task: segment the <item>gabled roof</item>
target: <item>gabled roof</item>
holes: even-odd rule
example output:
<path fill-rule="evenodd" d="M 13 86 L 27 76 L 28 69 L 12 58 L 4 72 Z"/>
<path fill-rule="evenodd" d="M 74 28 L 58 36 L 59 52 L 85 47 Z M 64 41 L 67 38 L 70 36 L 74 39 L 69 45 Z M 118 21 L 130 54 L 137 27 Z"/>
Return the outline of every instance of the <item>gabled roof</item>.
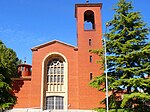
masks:
<path fill-rule="evenodd" d="M 57 43 L 62 44 L 66 46 L 71 47 L 76 50 L 79 49 L 77 47 L 63 42 L 56 40 L 52 40 L 54 41 L 47 42 L 43 44 L 36 46 L 30 49 L 33 51 L 36 51 L 41 48 L 45 47 L 49 45 L 51 45 L 55 43 Z"/>

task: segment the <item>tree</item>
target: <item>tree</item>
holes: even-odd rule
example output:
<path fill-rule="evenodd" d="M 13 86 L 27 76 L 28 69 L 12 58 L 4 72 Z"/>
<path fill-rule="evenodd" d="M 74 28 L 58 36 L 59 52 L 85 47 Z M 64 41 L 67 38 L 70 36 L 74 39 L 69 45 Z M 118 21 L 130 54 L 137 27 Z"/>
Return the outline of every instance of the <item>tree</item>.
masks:
<path fill-rule="evenodd" d="M 16 98 L 13 93 L 12 90 L 12 82 L 11 78 L 17 76 L 17 64 L 19 60 L 18 59 L 15 52 L 11 49 L 6 47 L 2 42 L 1 40 L 0 42 L 0 108 L 4 110 L 9 108 L 15 104 L 16 102 Z"/>
<path fill-rule="evenodd" d="M 114 9 L 115 13 L 113 19 L 108 22 L 109 26 L 108 25 L 109 31 L 109 32 L 105 34 L 107 46 L 106 48 L 107 50 L 107 59 L 108 69 L 107 74 L 108 72 L 109 90 L 113 92 L 112 93 L 109 97 L 109 104 L 112 104 L 114 107 L 119 108 L 128 108 L 129 111 L 133 110 L 135 111 L 142 112 L 146 112 L 150 111 L 150 106 L 148 105 L 150 102 L 150 48 L 150 44 L 148 41 L 147 35 L 148 35 L 150 30 L 149 29 L 146 25 L 142 19 L 142 17 L 139 12 L 134 12 L 133 9 L 132 2 L 128 2 L 125 0 L 118 0 L 120 1 L 116 4 Z M 104 88 L 100 87 L 100 85 L 105 83 L 105 74 L 101 74 L 103 75 L 97 77 L 91 82 L 90 83 L 91 86 L 103 90 L 105 90 L 105 86 Z M 103 56 L 103 50 L 92 50 L 91 52 L 98 54 L 99 56 Z M 117 99 L 116 95 L 121 93 L 122 98 L 121 100 Z"/>

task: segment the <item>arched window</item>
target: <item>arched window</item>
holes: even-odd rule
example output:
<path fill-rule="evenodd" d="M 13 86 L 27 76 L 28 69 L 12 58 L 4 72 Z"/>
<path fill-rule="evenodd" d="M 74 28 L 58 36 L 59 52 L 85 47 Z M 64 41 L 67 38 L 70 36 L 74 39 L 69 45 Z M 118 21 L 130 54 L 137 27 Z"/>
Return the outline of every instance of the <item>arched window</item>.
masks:
<path fill-rule="evenodd" d="M 88 10 L 84 12 L 84 30 L 94 30 L 95 28 L 95 23 L 94 16 L 94 12 L 90 10 Z"/>
<path fill-rule="evenodd" d="M 56 58 L 52 60 L 48 63 L 48 67 L 47 71 L 48 69 L 47 74 L 48 77 L 47 80 L 48 78 L 47 82 L 50 83 L 56 83 L 54 84 L 59 83 L 63 83 L 64 81 L 64 65 L 63 61 L 57 58 Z"/>
<path fill-rule="evenodd" d="M 57 52 L 54 52 L 46 56 L 43 62 L 43 83 L 43 90 L 41 91 L 42 97 L 43 95 L 41 102 L 42 106 L 44 110 L 63 110 L 67 109 L 68 101 L 68 67 L 68 63 L 66 57 L 64 55 Z"/>
<path fill-rule="evenodd" d="M 63 110 L 64 108 L 64 97 L 60 96 L 49 96 L 47 97 L 46 98 L 46 110 Z"/>
<path fill-rule="evenodd" d="M 55 92 L 60 91 L 62 91 L 62 87 L 64 84 L 64 61 L 59 58 L 52 58 L 54 59 L 50 60 L 47 66 L 47 84 L 49 85 L 49 89 L 47 90 L 52 91 L 57 91 Z"/>

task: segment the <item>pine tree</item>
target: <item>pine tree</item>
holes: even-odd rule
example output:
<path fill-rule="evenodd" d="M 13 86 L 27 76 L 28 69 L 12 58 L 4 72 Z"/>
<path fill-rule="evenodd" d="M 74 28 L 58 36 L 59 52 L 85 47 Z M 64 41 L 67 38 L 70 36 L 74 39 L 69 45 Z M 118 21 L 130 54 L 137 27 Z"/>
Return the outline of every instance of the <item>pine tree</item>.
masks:
<path fill-rule="evenodd" d="M 6 47 L 2 42 L 1 40 L 0 43 L 0 109 L 4 110 L 12 107 L 16 102 L 16 98 L 13 93 L 12 90 L 12 82 L 11 78 L 17 76 L 17 65 L 19 60 L 18 59 L 15 52 L 11 49 Z"/>
<path fill-rule="evenodd" d="M 131 111 L 132 110 L 140 112 L 149 112 L 150 110 L 150 106 L 147 105 L 150 103 L 150 48 L 150 44 L 148 41 L 147 35 L 148 35 L 150 30 L 149 29 L 146 25 L 142 19 L 142 17 L 139 12 L 134 12 L 133 9 L 132 2 L 128 2 L 125 0 L 118 0 L 120 1 L 116 4 L 114 9 L 115 13 L 113 19 L 114 20 L 109 21 L 108 24 L 109 32 L 105 34 L 107 46 L 106 48 L 107 50 L 107 59 L 108 69 L 107 74 L 108 72 L 109 90 L 113 92 L 112 93 L 109 98 L 109 105 L 113 104 L 117 108 L 127 108 Z M 100 87 L 100 84 L 103 84 L 105 81 L 105 74 L 95 78 L 90 84 L 93 87 L 103 90 L 105 90 L 105 88 Z M 91 51 L 101 56 L 103 56 L 103 50 L 93 50 Z M 116 96 L 118 93 L 118 96 L 121 91 L 122 97 L 121 96 L 119 100 Z"/>

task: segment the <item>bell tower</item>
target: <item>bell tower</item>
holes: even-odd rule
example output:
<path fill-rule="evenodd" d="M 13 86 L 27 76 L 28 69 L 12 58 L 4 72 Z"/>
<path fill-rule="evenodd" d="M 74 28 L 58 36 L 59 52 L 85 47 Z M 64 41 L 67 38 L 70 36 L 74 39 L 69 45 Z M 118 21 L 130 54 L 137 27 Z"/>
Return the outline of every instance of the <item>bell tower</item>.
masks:
<path fill-rule="evenodd" d="M 105 94 L 99 91 L 94 88 L 92 88 L 89 86 L 89 82 L 95 77 L 101 74 L 102 74 L 103 71 L 100 70 L 100 65 L 96 63 L 99 59 L 100 61 L 100 57 L 96 55 L 89 52 L 89 50 L 102 48 L 102 30 L 101 13 L 102 3 L 89 3 L 88 1 L 84 4 L 76 4 L 75 7 L 75 15 L 77 27 L 77 35 L 78 55 L 78 80 L 79 88 L 78 92 L 79 100 L 78 98 L 79 104 L 79 108 L 82 109 L 91 109 L 102 106 L 104 105 L 99 105 L 99 101 L 103 99 L 105 96 Z"/>

